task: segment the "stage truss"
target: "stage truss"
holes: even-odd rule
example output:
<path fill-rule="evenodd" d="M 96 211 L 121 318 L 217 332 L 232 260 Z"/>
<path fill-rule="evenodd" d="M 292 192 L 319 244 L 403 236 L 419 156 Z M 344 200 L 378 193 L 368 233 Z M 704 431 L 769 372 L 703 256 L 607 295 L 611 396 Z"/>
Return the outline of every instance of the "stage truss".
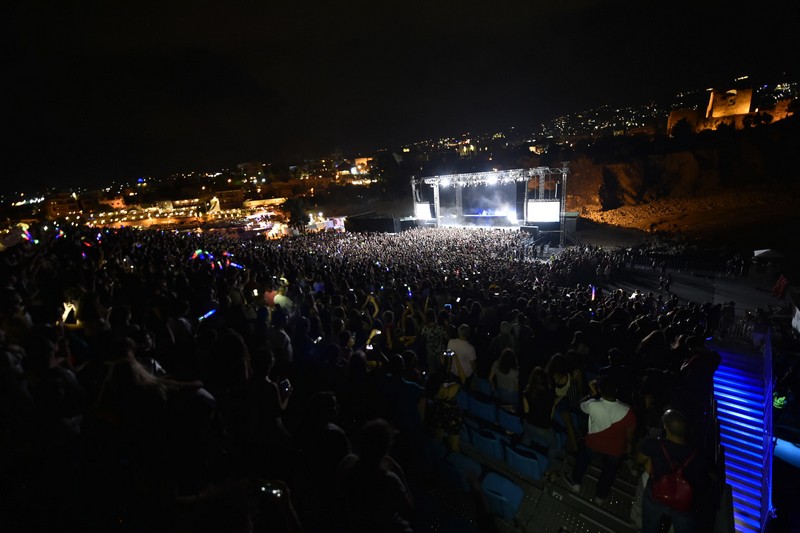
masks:
<path fill-rule="evenodd" d="M 462 190 L 465 186 L 500 184 L 512 182 L 526 182 L 523 208 L 524 218 L 523 223 L 537 221 L 529 220 L 528 214 L 529 200 L 536 202 L 559 202 L 559 228 L 561 245 L 564 246 L 564 234 L 566 207 L 566 187 L 569 170 L 569 165 L 565 162 L 561 168 L 540 167 L 525 169 L 513 169 L 484 172 L 429 176 L 411 179 L 412 195 L 413 201 L 417 204 L 419 188 L 423 185 L 430 185 L 433 190 L 433 219 L 438 226 L 441 221 L 440 187 L 447 186 L 455 186 L 456 214 L 459 218 L 463 215 Z M 531 189 L 528 183 L 532 180 L 538 181 L 533 191 L 534 198 L 530 198 Z"/>

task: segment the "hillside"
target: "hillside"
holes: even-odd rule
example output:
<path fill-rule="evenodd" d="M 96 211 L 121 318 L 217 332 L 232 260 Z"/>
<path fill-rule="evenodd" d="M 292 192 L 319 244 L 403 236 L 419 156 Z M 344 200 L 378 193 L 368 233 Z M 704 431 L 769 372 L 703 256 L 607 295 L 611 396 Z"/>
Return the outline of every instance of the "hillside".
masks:
<path fill-rule="evenodd" d="M 568 190 L 568 209 L 578 211 L 583 218 L 600 223 L 699 240 L 709 245 L 744 249 L 774 247 L 793 253 L 797 239 L 794 222 L 800 210 L 800 122 L 795 118 L 768 126 L 744 131 L 716 132 L 666 143 L 661 146 L 617 143 L 608 151 L 582 153 L 573 160 Z"/>
<path fill-rule="evenodd" d="M 795 224 L 800 208 L 800 119 L 794 117 L 777 123 L 741 131 L 726 130 L 674 139 L 660 138 L 609 138 L 515 166 L 560 166 L 562 161 L 569 161 L 571 170 L 568 180 L 567 210 L 579 212 L 583 220 L 631 230 L 627 240 L 638 231 L 661 238 L 673 238 L 709 246 L 740 250 L 772 247 L 783 250 L 788 255 L 797 253 Z M 354 202 L 345 202 L 341 196 L 324 208 L 327 212 L 345 215 L 370 211 L 399 217 L 412 215 L 412 202 L 405 178 L 395 194 L 381 194 L 376 188 L 365 192 Z"/>
<path fill-rule="evenodd" d="M 705 240 L 734 245 L 742 241 L 760 241 L 771 247 L 778 247 L 790 244 L 786 239 L 792 229 L 792 222 L 798 215 L 797 197 L 785 193 L 741 189 L 723 191 L 700 197 L 678 198 L 661 198 L 646 203 L 624 206 L 609 210 L 603 210 L 598 206 L 589 206 L 580 212 L 582 217 L 600 223 L 652 232 L 678 233 Z"/>

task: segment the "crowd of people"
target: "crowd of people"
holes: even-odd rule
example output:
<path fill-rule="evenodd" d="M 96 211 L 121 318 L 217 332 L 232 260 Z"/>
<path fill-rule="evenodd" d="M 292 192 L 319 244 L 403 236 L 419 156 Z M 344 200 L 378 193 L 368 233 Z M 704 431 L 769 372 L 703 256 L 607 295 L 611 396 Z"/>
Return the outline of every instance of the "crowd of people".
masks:
<path fill-rule="evenodd" d="M 710 306 L 675 297 L 613 290 L 613 279 L 626 269 L 625 253 L 588 246 L 574 247 L 542 260 L 520 252 L 530 245 L 530 235 L 511 230 L 448 228 L 413 229 L 397 234 L 314 233 L 273 241 L 244 241 L 189 232 L 125 229 L 46 230 L 38 226 L 22 242 L 2 252 L 0 432 L 0 503 L 3 531 L 108 531 L 117 529 L 160 531 L 416 531 L 426 527 L 422 504 L 414 498 L 435 471 L 429 443 L 440 441 L 457 453 L 464 414 L 455 399 L 460 390 L 472 391 L 479 380 L 489 380 L 500 402 L 512 406 L 524 423 L 523 443 L 543 445 L 554 466 L 564 453 L 576 455 L 574 472 L 549 472 L 548 483 L 567 473 L 569 486 L 578 485 L 591 460 L 604 459 L 597 498 L 605 498 L 621 459 L 638 456 L 653 476 L 667 468 L 652 437 L 662 435 L 679 461 L 693 449 L 703 458 L 710 453 L 705 421 L 717 356 L 701 342 L 714 323 Z M 645 527 L 670 512 L 644 497 Z M 707 490 L 699 458 L 693 470 L 698 491 Z M 674 524 L 697 524 L 692 514 L 672 519 Z M 565 446 L 553 435 L 564 432 Z"/>

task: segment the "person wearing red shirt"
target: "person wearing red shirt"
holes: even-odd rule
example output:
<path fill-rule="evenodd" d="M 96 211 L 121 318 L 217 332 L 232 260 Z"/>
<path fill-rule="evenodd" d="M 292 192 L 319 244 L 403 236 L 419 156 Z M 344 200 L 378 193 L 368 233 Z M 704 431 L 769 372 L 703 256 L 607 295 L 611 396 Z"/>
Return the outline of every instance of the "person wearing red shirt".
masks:
<path fill-rule="evenodd" d="M 612 379 L 601 377 L 600 381 L 593 381 L 589 383 L 591 395 L 581 403 L 580 409 L 589 416 L 587 437 L 578 455 L 572 477 L 564 476 L 572 492 L 579 492 L 582 479 L 594 457 L 599 456 L 601 464 L 601 471 L 594 500 L 598 505 L 602 505 L 607 497 L 616 475 L 619 464 L 623 456 L 631 451 L 632 440 L 636 426 L 636 421 L 632 408 L 616 399 L 616 386 Z"/>

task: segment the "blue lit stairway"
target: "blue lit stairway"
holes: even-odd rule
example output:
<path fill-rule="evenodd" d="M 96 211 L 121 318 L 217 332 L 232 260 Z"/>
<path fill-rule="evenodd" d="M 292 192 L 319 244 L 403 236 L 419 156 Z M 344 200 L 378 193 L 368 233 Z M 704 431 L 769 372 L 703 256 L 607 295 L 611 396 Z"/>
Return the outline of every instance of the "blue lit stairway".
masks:
<path fill-rule="evenodd" d="M 768 336 L 763 349 L 754 349 L 751 343 L 738 340 L 715 341 L 713 347 L 721 356 L 721 363 L 714 377 L 714 392 L 717 405 L 717 417 L 720 429 L 720 441 L 724 452 L 725 478 L 732 490 L 735 528 L 737 532 L 763 532 L 771 515 L 772 447 L 772 382 L 770 341 Z"/>

